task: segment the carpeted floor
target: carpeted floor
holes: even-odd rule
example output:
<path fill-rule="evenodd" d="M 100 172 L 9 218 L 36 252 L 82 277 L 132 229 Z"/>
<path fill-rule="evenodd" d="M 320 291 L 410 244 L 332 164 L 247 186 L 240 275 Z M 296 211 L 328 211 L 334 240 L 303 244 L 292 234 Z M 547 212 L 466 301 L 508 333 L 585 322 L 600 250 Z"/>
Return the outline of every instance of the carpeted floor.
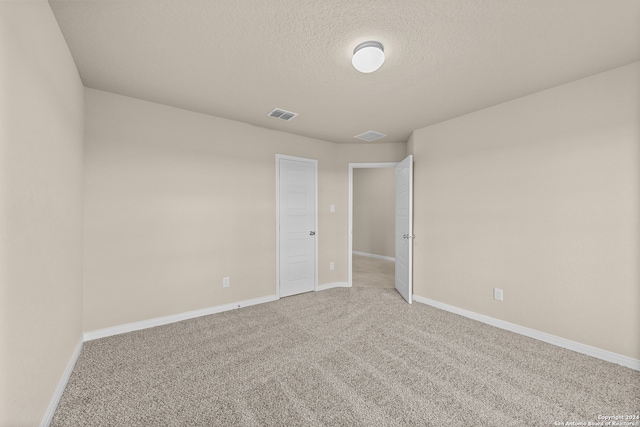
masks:
<path fill-rule="evenodd" d="M 50 426 L 392 426 L 551 426 L 569 422 L 598 423 L 598 416 L 640 415 L 640 372 L 595 359 L 416 303 L 408 306 L 393 289 L 341 288 L 284 298 L 274 302 L 87 342 L 84 347 Z"/>
<path fill-rule="evenodd" d="M 352 254 L 352 283 L 353 287 L 386 288 L 395 288 L 395 262 L 387 260 Z"/>

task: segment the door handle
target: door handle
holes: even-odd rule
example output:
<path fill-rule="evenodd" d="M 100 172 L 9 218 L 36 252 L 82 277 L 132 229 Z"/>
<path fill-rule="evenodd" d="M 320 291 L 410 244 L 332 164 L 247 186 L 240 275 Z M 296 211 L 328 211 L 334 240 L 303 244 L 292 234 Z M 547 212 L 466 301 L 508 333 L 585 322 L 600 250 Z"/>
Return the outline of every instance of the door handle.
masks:
<path fill-rule="evenodd" d="M 401 237 L 403 237 L 403 239 L 411 239 L 415 238 L 415 235 L 411 235 L 405 234 Z"/>
<path fill-rule="evenodd" d="M 313 236 L 317 233 L 314 231 L 310 231 L 309 234 L 311 236 Z"/>

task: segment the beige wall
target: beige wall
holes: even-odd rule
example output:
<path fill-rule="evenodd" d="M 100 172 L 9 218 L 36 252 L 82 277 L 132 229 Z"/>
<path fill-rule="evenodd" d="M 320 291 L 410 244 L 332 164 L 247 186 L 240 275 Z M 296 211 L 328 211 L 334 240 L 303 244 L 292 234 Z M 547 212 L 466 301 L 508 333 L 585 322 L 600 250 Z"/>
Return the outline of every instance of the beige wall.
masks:
<path fill-rule="evenodd" d="M 83 89 L 73 61 L 47 1 L 0 2 L 0 426 L 34 426 L 41 422 L 58 384 L 81 338 L 81 184 L 83 121 Z"/>
<path fill-rule="evenodd" d="M 359 252 L 390 257 L 395 257 L 395 168 L 354 168 L 353 173 L 353 250 Z"/>
<path fill-rule="evenodd" d="M 138 100 L 86 88 L 86 134 L 84 188 L 84 330 L 88 331 L 276 294 L 275 153 L 318 159 L 319 165 L 318 199 L 319 284 L 347 281 L 347 243 L 348 161 L 393 161 L 406 150 L 405 144 L 378 144 L 374 147 L 342 146 Z M 231 286 L 223 289 L 221 279 L 230 276 Z M 336 204 L 336 213 L 330 213 L 330 204 Z M 335 271 L 329 271 L 329 262 L 335 262 Z"/>
<path fill-rule="evenodd" d="M 415 155 L 415 207 L 414 278 L 415 294 L 479 313 L 635 358 L 640 360 L 640 313 L 639 242 L 640 194 L 639 181 L 640 101 L 640 62 L 626 66 L 415 131 L 407 149 Z M 504 288 L 504 303 L 492 300 L 493 287 Z"/>

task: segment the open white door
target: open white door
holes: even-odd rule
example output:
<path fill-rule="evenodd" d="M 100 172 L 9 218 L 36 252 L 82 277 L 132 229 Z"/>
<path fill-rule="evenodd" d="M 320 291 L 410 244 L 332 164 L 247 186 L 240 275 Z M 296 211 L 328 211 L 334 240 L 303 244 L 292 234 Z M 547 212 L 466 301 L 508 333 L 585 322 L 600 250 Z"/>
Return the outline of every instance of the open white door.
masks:
<path fill-rule="evenodd" d="M 412 303 L 412 247 L 413 231 L 412 227 L 413 169 L 413 155 L 409 156 L 396 165 L 396 209 L 395 216 L 396 220 L 395 233 L 395 287 L 398 291 L 408 303 Z"/>
<path fill-rule="evenodd" d="M 279 296 L 283 297 L 315 290 L 316 284 L 316 231 L 317 169 L 317 161 L 313 160 L 277 155 L 278 185 L 278 256 Z"/>

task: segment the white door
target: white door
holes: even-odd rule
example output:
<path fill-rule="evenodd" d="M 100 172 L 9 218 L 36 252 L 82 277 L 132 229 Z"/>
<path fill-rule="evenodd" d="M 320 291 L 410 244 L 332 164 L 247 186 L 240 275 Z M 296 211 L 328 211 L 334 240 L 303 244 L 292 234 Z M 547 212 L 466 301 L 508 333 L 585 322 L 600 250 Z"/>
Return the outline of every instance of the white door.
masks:
<path fill-rule="evenodd" d="M 413 237 L 412 222 L 412 203 L 413 163 L 413 156 L 410 155 L 396 166 L 396 207 L 395 218 L 396 222 L 395 229 L 395 287 L 398 291 L 408 303 L 412 303 L 412 241 Z"/>
<path fill-rule="evenodd" d="M 316 237 L 317 161 L 313 160 L 283 156 L 278 156 L 278 220 L 279 229 L 278 233 L 279 251 L 278 262 L 279 296 L 283 297 L 315 290 L 316 281 Z"/>

